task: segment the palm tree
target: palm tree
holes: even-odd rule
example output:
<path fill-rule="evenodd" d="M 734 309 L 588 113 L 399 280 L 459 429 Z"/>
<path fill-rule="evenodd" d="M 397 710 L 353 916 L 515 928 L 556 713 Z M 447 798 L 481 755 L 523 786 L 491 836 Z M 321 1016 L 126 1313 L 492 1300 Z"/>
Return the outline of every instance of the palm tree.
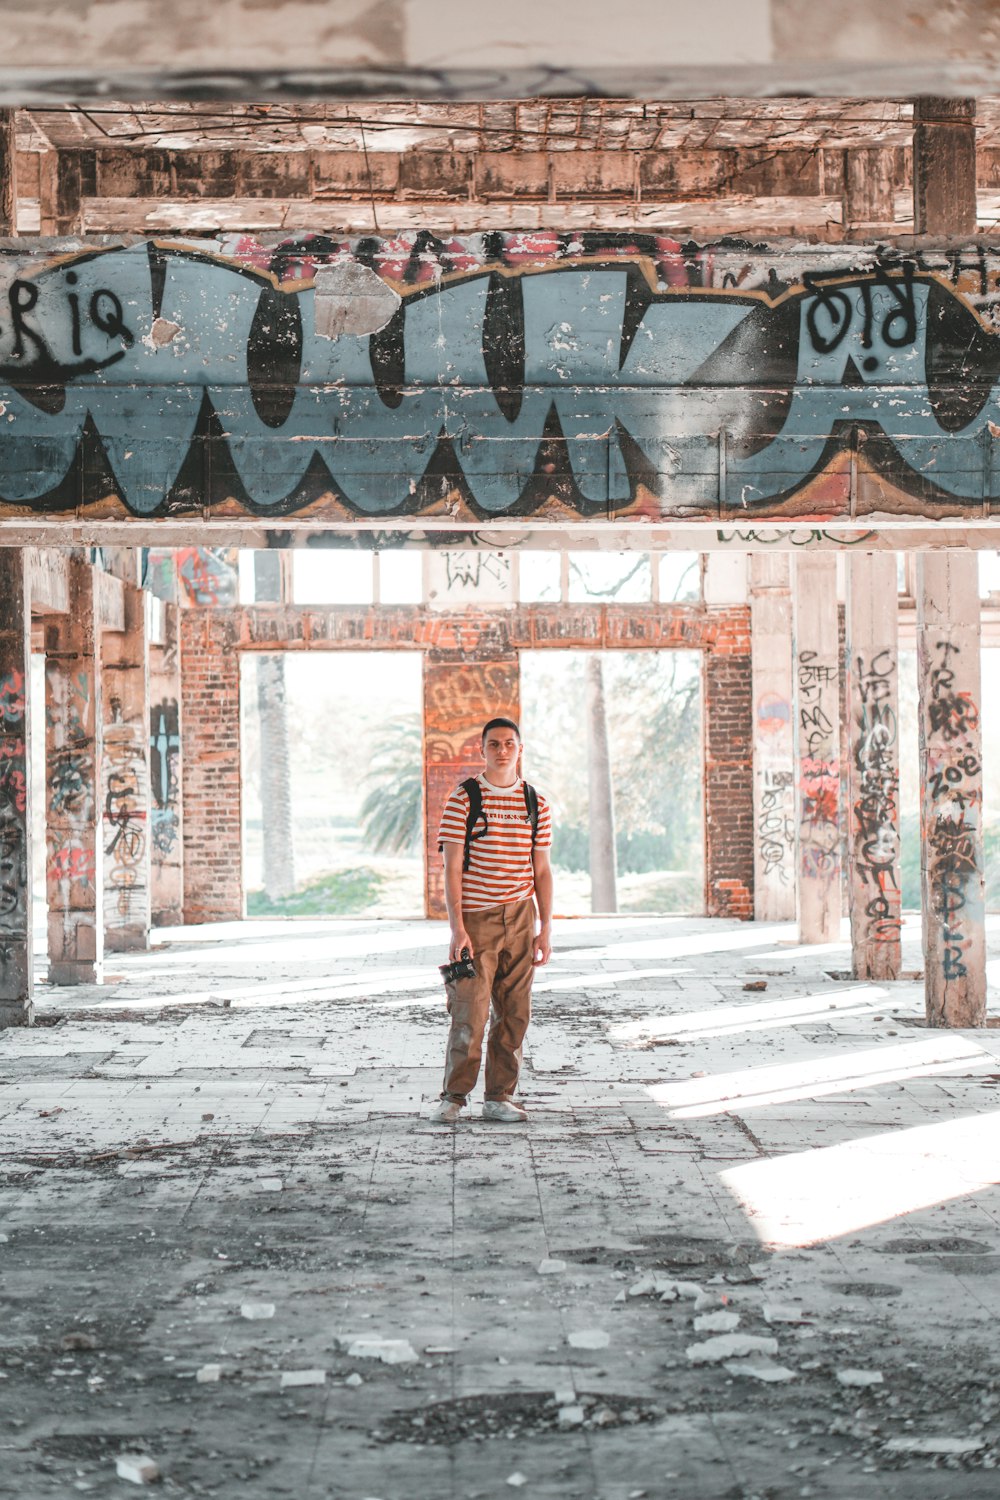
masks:
<path fill-rule="evenodd" d="M 370 768 L 365 780 L 370 787 L 359 811 L 367 846 L 376 853 L 407 854 L 419 849 L 423 833 L 422 740 L 421 715 L 409 714 L 392 719 L 383 728 L 373 750 Z"/>

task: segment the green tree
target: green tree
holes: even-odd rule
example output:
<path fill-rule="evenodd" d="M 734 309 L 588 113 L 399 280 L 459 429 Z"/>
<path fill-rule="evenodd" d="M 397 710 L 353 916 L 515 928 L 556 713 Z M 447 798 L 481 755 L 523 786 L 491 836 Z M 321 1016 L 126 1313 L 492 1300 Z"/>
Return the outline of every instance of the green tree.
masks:
<path fill-rule="evenodd" d="M 423 829 L 422 746 L 422 728 L 419 714 L 400 715 L 387 723 L 375 743 L 365 783 L 369 788 L 359 811 L 366 846 L 376 853 L 403 854 L 414 852 L 420 847 Z"/>

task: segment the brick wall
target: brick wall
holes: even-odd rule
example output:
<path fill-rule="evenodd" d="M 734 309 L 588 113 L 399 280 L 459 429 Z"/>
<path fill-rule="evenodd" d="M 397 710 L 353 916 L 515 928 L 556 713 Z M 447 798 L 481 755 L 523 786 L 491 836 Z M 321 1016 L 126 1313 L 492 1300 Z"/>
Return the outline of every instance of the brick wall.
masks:
<path fill-rule="evenodd" d="M 187 609 L 181 613 L 184 841 L 184 919 L 190 923 L 242 916 L 239 714 L 239 658 L 241 650 L 418 649 L 424 653 L 425 814 L 426 838 L 425 895 L 427 915 L 443 916 L 443 884 L 435 837 L 445 797 L 460 780 L 481 768 L 477 738 L 483 722 L 494 713 L 519 715 L 519 653 L 521 649 L 695 649 L 704 654 L 705 831 L 705 907 L 709 915 L 751 919 L 753 914 L 752 708 L 749 607 L 530 605 L 503 612 L 471 611 L 430 619 L 423 608 L 302 608 L 288 605 L 224 610 Z"/>
<path fill-rule="evenodd" d="M 191 923 L 242 918 L 243 912 L 241 821 L 239 687 L 239 654 L 236 648 L 236 623 L 228 611 L 191 609 L 181 611 L 181 676 L 182 774 L 184 877 L 184 922 Z"/>
<path fill-rule="evenodd" d="M 705 874 L 707 915 L 750 920 L 753 916 L 753 791 L 752 768 L 752 692 L 749 608 L 741 607 L 713 612 L 715 629 L 704 658 L 705 821 L 706 827 Z"/>

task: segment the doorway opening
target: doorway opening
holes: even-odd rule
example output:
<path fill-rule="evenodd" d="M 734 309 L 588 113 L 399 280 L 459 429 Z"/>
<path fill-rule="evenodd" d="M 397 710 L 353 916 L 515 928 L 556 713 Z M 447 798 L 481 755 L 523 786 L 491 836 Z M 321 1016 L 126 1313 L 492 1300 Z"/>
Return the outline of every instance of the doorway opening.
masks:
<path fill-rule="evenodd" d="M 556 911 L 567 916 L 614 909 L 624 913 L 704 914 L 704 846 L 702 712 L 702 664 L 700 652 L 663 650 L 582 652 L 545 649 L 521 653 L 521 721 L 525 744 L 525 775 L 551 799 L 554 825 L 553 862 L 556 872 Z M 602 731 L 606 739 L 609 777 L 600 776 Z M 609 871 L 608 827 L 613 827 L 614 867 Z"/>
<path fill-rule="evenodd" d="M 247 917 L 332 915 L 419 916 L 423 914 L 421 663 L 415 652 L 245 653 L 241 662 L 243 813 L 243 872 Z"/>

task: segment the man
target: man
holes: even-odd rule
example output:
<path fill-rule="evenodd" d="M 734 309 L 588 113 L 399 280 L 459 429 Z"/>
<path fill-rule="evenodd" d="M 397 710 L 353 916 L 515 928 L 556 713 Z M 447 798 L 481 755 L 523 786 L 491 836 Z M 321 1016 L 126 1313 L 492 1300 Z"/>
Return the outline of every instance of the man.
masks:
<path fill-rule="evenodd" d="M 551 819 L 548 802 L 537 793 L 537 825 L 533 830 L 532 797 L 519 775 L 522 746 L 518 726 L 509 718 L 492 718 L 485 726 L 480 737 L 485 769 L 476 779 L 483 808 L 471 830 L 468 825 L 472 802 L 464 784 L 455 789 L 444 808 L 439 837 L 444 859 L 445 895 L 450 927 L 449 962 L 456 962 L 466 949 L 475 961 L 476 976 L 447 984 L 450 1023 L 443 1092 L 431 1120 L 454 1125 L 461 1117 L 479 1073 L 484 1032 L 490 1019 L 486 1058 L 484 1120 L 522 1124 L 527 1118 L 524 1106 L 515 1099 L 526 1029 L 530 1018 L 530 997 L 534 968 L 547 963 L 551 955 L 552 874 L 550 861 Z"/>

